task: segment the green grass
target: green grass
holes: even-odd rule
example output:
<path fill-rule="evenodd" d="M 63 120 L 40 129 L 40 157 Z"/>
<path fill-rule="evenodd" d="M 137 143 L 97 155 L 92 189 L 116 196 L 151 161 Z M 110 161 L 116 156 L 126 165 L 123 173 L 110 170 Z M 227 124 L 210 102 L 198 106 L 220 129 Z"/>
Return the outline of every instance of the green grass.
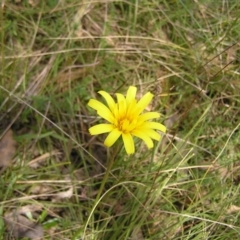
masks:
<path fill-rule="evenodd" d="M 0 239 L 10 239 L 11 235 L 6 229 L 3 219 L 5 214 L 24 206 L 36 206 L 38 210 L 32 213 L 32 218 L 44 227 L 44 239 L 136 239 L 140 240 L 175 239 L 240 239 L 239 196 L 239 168 L 240 148 L 239 141 L 240 107 L 239 49 L 240 1 L 179 1 L 150 0 L 114 1 L 39 1 L 34 7 L 29 0 L 17 2 L 5 1 L 0 10 L 0 135 L 9 127 L 13 130 L 17 145 L 13 164 L 1 175 L 0 190 Z M 104 174 L 107 160 L 114 149 L 106 149 L 103 144 L 104 136 L 93 138 L 88 134 L 88 128 L 98 121 L 94 112 L 86 105 L 90 98 L 100 98 L 96 91 L 103 90 L 111 93 L 120 92 L 124 93 L 131 84 L 137 86 L 140 95 L 150 91 L 155 94 L 152 109 L 162 114 L 161 120 L 168 128 L 167 134 L 160 143 L 156 143 L 153 150 L 146 150 L 144 144 L 136 140 L 137 152 L 131 156 L 126 156 L 124 149 L 120 150 L 104 189 L 104 197 L 94 206 L 94 202 Z M 56 195 L 72 188 L 73 192 L 69 197 L 57 199 Z M 34 159 L 38 165 L 32 166 Z"/>

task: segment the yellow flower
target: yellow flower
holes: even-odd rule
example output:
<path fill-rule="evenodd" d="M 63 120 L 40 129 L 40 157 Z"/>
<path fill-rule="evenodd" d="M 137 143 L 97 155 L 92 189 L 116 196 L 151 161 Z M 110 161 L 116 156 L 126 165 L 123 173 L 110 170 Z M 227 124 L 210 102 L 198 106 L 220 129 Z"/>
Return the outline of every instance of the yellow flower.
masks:
<path fill-rule="evenodd" d="M 153 143 L 152 139 L 159 141 L 161 136 L 153 129 L 159 130 L 165 133 L 166 131 L 166 127 L 160 123 L 154 122 L 150 122 L 147 120 L 160 117 L 160 114 L 156 112 L 148 112 L 142 113 L 143 111 L 152 100 L 153 96 L 149 91 L 137 102 L 136 97 L 137 88 L 133 86 L 130 86 L 127 92 L 126 97 L 120 93 L 116 93 L 117 103 L 106 91 L 99 91 L 98 93 L 106 100 L 107 106 L 99 101 L 94 99 L 90 99 L 88 106 L 96 110 L 98 115 L 110 123 L 99 124 L 89 128 L 90 135 L 96 135 L 110 132 L 104 142 L 107 147 L 111 147 L 117 140 L 121 135 L 123 140 L 126 151 L 129 155 L 135 152 L 134 142 L 132 136 L 135 136 L 143 140 L 146 144 L 148 148 L 153 148 Z"/>

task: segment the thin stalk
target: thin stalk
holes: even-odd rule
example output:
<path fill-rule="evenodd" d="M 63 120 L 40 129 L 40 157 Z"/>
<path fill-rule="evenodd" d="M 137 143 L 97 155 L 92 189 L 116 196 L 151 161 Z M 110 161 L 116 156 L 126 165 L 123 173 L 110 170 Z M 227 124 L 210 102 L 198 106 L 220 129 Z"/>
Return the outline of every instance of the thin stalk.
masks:
<path fill-rule="evenodd" d="M 119 148 L 117 144 L 116 147 L 114 149 L 113 153 L 109 158 L 109 160 L 107 165 L 105 174 L 101 183 L 101 185 L 98 192 L 97 197 L 96 197 L 94 205 L 98 202 L 101 196 L 105 185 L 107 180 L 113 164 Z"/>

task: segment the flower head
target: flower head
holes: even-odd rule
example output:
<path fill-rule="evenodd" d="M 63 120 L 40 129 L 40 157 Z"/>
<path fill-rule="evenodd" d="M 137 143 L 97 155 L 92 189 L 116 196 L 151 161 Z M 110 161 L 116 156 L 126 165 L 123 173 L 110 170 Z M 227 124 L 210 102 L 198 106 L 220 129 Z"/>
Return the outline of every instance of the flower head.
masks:
<path fill-rule="evenodd" d="M 153 148 L 153 143 L 152 139 L 159 141 L 161 136 L 155 130 L 159 130 L 162 132 L 166 132 L 166 127 L 159 123 L 155 122 L 151 122 L 148 120 L 160 117 L 160 114 L 156 112 L 143 112 L 144 110 L 151 101 L 153 96 L 149 91 L 137 102 L 136 97 L 137 88 L 133 86 L 130 86 L 127 92 L 126 97 L 120 93 L 116 93 L 117 101 L 116 103 L 110 94 L 104 91 L 97 92 L 106 100 L 107 106 L 99 101 L 94 99 L 90 99 L 88 106 L 96 110 L 98 115 L 107 121 L 108 123 L 99 124 L 89 128 L 90 135 L 96 135 L 105 133 L 109 133 L 107 137 L 104 142 L 107 147 L 111 147 L 117 140 L 121 135 L 123 140 L 126 151 L 129 155 L 135 152 L 134 142 L 132 136 L 136 136 L 144 141 L 148 148 Z"/>

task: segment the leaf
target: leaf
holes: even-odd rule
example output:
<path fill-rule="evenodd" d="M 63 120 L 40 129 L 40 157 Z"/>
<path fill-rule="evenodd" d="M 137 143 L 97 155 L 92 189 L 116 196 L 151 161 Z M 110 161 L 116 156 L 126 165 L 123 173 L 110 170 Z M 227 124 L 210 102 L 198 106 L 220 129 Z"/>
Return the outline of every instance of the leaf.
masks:
<path fill-rule="evenodd" d="M 37 223 L 33 222 L 23 215 L 22 210 L 18 211 L 14 211 L 7 214 L 5 214 L 4 219 L 7 229 L 14 237 L 18 239 L 21 238 L 28 238 L 36 240 L 39 240 L 43 238 L 43 229 L 41 225 Z"/>
<path fill-rule="evenodd" d="M 133 230 L 132 234 L 131 238 L 132 237 L 131 239 L 134 240 L 144 240 L 143 233 L 140 227 L 135 227 Z"/>
<path fill-rule="evenodd" d="M 32 7 L 36 7 L 39 3 L 39 0 L 28 0 L 28 2 Z"/>
<path fill-rule="evenodd" d="M 42 155 L 37 157 L 29 162 L 27 165 L 32 168 L 34 169 L 38 168 L 46 163 L 48 158 L 51 158 L 49 157 L 60 155 L 60 152 L 58 151 L 53 150 L 51 153 L 46 153 Z"/>
<path fill-rule="evenodd" d="M 70 187 L 69 190 L 57 193 L 55 196 L 56 199 L 60 199 L 71 198 L 73 194 L 73 187 Z"/>
<path fill-rule="evenodd" d="M 12 165 L 12 159 L 16 151 L 16 142 L 13 138 L 13 133 L 11 129 L 7 131 L 7 132 L 0 141 L 0 168 L 2 168 L 2 170 L 0 170 L 0 174 L 2 172 L 8 167 Z"/>
<path fill-rule="evenodd" d="M 228 214 L 232 214 L 240 211 L 240 207 L 239 207 L 235 205 L 231 205 L 227 211 Z"/>

